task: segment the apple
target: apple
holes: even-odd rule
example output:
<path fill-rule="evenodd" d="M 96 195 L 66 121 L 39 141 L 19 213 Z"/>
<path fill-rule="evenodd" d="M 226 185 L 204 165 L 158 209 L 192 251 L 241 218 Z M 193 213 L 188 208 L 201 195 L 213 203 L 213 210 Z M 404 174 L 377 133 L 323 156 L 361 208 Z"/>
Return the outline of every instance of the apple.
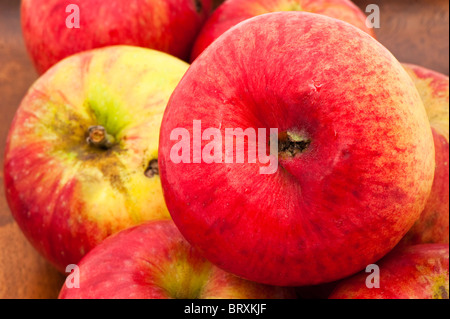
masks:
<path fill-rule="evenodd" d="M 434 181 L 431 193 L 424 210 L 418 220 L 402 241 L 403 244 L 440 243 L 449 243 L 449 80 L 448 76 L 442 74 L 417 65 L 403 63 L 403 65 L 413 80 L 423 100 L 429 119 L 433 133 L 435 148 L 435 157 L 436 165 Z"/>
<path fill-rule="evenodd" d="M 125 1 L 121 0 L 23 0 L 21 7 L 21 17 L 22 27 L 25 43 L 36 70 L 41 74 L 61 59 L 82 51 L 113 45 L 130 45 L 144 47 L 165 52 L 184 60 L 188 61 L 193 44 L 198 33 L 212 10 L 212 0 L 160 0 L 156 1 L 142 0 Z"/>
<path fill-rule="evenodd" d="M 263 285 L 247 281 L 234 276 L 214 266 L 204 258 L 191 246 L 184 239 L 171 220 L 147 222 L 122 231 L 108 238 L 101 244 L 96 247 L 82 259 L 78 266 L 79 282 L 79 289 L 64 284 L 59 295 L 59 299 L 287 299 L 291 299 L 295 297 L 292 290 L 287 288 Z"/>
<path fill-rule="evenodd" d="M 449 299 L 449 248 L 448 244 L 420 244 L 402 247 L 398 247 L 377 263 L 379 270 L 379 288 L 375 287 L 369 288 L 366 283 L 370 274 L 363 272 L 344 280 L 334 289 L 329 298 L 334 299 Z"/>
<path fill-rule="evenodd" d="M 191 55 L 191 61 L 195 60 L 204 50 L 208 46 L 227 30 L 239 23 L 247 19 L 266 13 L 282 11 L 301 11 L 321 14 L 348 22 L 361 29 L 374 37 L 375 33 L 373 29 L 366 26 L 366 16 L 351 0 L 252 0 L 227 0 L 214 11 L 210 18 L 208 18 L 196 40 Z"/>
<path fill-rule="evenodd" d="M 66 265 L 76 263 L 91 249 L 112 233 L 147 220 L 170 219 L 162 194 L 157 161 L 160 124 L 168 99 L 189 65 L 181 60 L 161 52 L 143 48 L 127 46 L 112 46 L 80 53 L 63 60 L 50 69 L 34 83 L 21 102 L 9 131 L 4 160 L 4 180 L 6 197 L 13 216 L 28 239 L 56 268 L 64 273 Z"/>
<path fill-rule="evenodd" d="M 160 132 L 159 167 L 164 196 L 171 216 L 185 238 L 209 260 L 222 269 L 249 280 L 278 286 L 303 286 L 331 282 L 358 272 L 390 251 L 410 229 L 423 210 L 431 190 L 435 166 L 433 137 L 425 109 L 413 82 L 401 65 L 389 51 L 368 34 L 347 23 L 323 15 L 301 12 L 276 12 L 248 19 L 222 35 L 192 64 L 172 94 L 164 114 Z M 258 161 L 254 156 L 258 144 Z M 259 139 L 255 145 L 256 130 Z"/>

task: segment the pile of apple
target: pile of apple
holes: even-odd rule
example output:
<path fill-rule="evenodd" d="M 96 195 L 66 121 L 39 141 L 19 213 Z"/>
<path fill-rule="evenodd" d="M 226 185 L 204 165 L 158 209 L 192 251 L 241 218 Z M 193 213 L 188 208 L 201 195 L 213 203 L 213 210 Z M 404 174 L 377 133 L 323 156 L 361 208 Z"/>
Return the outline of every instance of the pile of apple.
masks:
<path fill-rule="evenodd" d="M 377 40 L 362 11 L 348 0 L 227 0 L 214 11 L 211 0 L 83 0 L 23 0 L 22 17 L 25 42 L 40 78 L 31 86 L 16 113 L 8 137 L 4 165 L 6 195 L 12 214 L 26 237 L 43 256 L 63 273 L 70 264 L 79 266 L 80 288 L 62 287 L 60 298 L 312 298 L 319 289 L 322 298 L 449 298 L 449 78 L 423 67 L 401 63 Z M 277 129 L 276 170 L 270 174 L 260 174 L 267 161 L 226 161 L 221 138 L 227 130 L 253 128 L 270 143 L 269 129 Z M 80 28 L 67 28 L 66 8 L 71 3 L 79 6 Z M 367 285 L 368 265 L 380 267 L 376 286 Z M 236 150 L 235 157 L 250 158 L 250 146 Z M 187 142 L 188 148 L 178 147 L 181 141 Z M 202 133 L 193 124 L 201 122 Z"/>

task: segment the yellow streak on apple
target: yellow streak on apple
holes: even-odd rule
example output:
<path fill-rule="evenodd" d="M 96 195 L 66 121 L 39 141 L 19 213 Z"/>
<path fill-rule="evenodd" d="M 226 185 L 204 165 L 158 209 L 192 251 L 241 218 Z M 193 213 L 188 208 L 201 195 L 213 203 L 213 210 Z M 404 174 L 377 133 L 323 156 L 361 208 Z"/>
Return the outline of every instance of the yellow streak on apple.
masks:
<path fill-rule="evenodd" d="M 448 105 L 449 101 L 449 90 L 443 90 L 437 91 L 432 84 L 432 79 L 419 78 L 415 72 L 407 65 L 404 66 L 406 70 L 413 80 L 417 88 L 420 93 L 426 109 L 428 117 L 432 126 L 436 130 L 449 141 L 449 109 L 442 106 Z"/>

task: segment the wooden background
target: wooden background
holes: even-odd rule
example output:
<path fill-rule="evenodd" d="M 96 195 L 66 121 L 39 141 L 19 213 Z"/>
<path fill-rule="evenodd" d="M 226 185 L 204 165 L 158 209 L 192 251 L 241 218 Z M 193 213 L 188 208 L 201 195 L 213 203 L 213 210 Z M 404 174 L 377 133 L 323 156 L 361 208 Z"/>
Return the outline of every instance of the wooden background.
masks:
<path fill-rule="evenodd" d="M 358 0 L 354 2 L 364 10 L 368 4 L 378 4 L 381 10 L 381 28 L 376 30 L 378 40 L 388 48 L 400 61 L 418 64 L 449 75 L 449 2 L 445 0 Z M 64 277 L 55 270 L 35 251 L 23 236 L 11 215 L 4 196 L 3 171 L 0 171 L 0 299 L 31 298 L 56 298 L 60 288 L 64 282 Z M 37 77 L 25 50 L 20 27 L 20 0 L 0 0 L 0 154 L 4 154 L 5 139 L 15 111 L 28 88 Z M 3 167 L 3 159 L 0 155 L 0 167 Z"/>

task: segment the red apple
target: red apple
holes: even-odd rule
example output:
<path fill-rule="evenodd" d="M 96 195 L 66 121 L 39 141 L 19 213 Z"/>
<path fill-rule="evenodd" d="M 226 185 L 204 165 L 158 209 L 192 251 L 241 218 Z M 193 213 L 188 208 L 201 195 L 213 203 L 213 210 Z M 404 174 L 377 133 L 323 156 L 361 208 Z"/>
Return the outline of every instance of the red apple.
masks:
<path fill-rule="evenodd" d="M 419 219 L 405 237 L 402 243 L 407 244 L 434 243 L 449 243 L 449 80 L 448 76 L 439 73 L 420 66 L 409 64 L 404 64 L 405 68 L 413 80 L 423 100 L 429 119 L 433 133 L 435 148 L 436 167 L 433 185 L 431 193 L 424 210 Z"/>
<path fill-rule="evenodd" d="M 449 248 L 448 244 L 421 244 L 396 249 L 389 254 L 377 263 L 379 270 L 379 288 L 373 287 L 369 289 L 366 283 L 367 278 L 370 274 L 363 272 L 341 282 L 330 295 L 330 299 L 449 299 Z"/>
<path fill-rule="evenodd" d="M 69 288 L 70 286 L 64 285 L 59 295 L 59 299 L 191 299 L 277 299 L 294 298 L 293 290 L 286 288 L 262 285 L 244 280 L 225 272 L 214 266 L 188 244 L 171 221 L 158 221 L 147 223 L 121 231 L 107 239 L 85 256 L 79 264 L 79 288 Z"/>
<path fill-rule="evenodd" d="M 433 137 L 425 109 L 413 82 L 401 65 L 388 50 L 366 33 L 347 23 L 321 15 L 301 12 L 271 13 L 246 20 L 217 39 L 191 66 L 173 93 L 165 112 L 160 132 L 159 164 L 164 195 L 170 214 L 186 239 L 204 254 L 206 258 L 224 270 L 253 281 L 282 286 L 312 285 L 337 280 L 357 272 L 386 254 L 400 241 L 422 212 L 431 190 L 435 166 Z M 278 147 L 269 158 L 277 168 L 270 173 L 264 158 L 269 145 L 263 143 L 271 138 L 270 149 L 275 148 L 276 139 L 269 135 L 269 128 L 278 130 Z M 267 134 L 257 138 L 263 151 L 258 151 L 259 160 L 252 163 L 255 152 L 250 133 L 260 129 Z M 236 152 L 222 142 L 227 135 L 240 146 Z"/>
<path fill-rule="evenodd" d="M 366 27 L 366 16 L 352 1 L 348 0 L 227 0 L 212 14 L 203 27 L 195 42 L 191 56 L 191 61 L 195 60 L 201 52 L 226 31 L 237 24 L 247 19 L 266 13 L 281 11 L 302 11 L 321 14 L 345 21 L 359 28 L 375 37 L 374 29 Z"/>
<path fill-rule="evenodd" d="M 131 45 L 149 48 L 165 52 L 187 61 L 196 37 L 206 19 L 210 13 L 212 5 L 211 0 L 132 0 L 128 1 L 118 0 L 23 0 L 21 10 L 22 28 L 26 46 L 37 71 L 41 74 L 57 62 L 66 57 L 82 51 L 112 45 Z M 73 27 L 76 13 L 79 17 L 79 28 Z M 79 9 L 73 9 L 75 4 Z"/>
<path fill-rule="evenodd" d="M 59 62 L 36 81 L 25 96 L 18 109 L 10 129 L 6 147 L 4 165 L 4 179 L 6 195 L 10 209 L 19 226 L 33 245 L 39 251 L 63 273 L 68 264 L 76 263 L 91 249 L 112 233 L 147 220 L 166 219 L 170 218 L 163 196 L 157 166 L 159 131 L 164 109 L 173 90 L 187 69 L 188 64 L 162 52 L 132 46 L 115 46 L 83 52 Z"/>

